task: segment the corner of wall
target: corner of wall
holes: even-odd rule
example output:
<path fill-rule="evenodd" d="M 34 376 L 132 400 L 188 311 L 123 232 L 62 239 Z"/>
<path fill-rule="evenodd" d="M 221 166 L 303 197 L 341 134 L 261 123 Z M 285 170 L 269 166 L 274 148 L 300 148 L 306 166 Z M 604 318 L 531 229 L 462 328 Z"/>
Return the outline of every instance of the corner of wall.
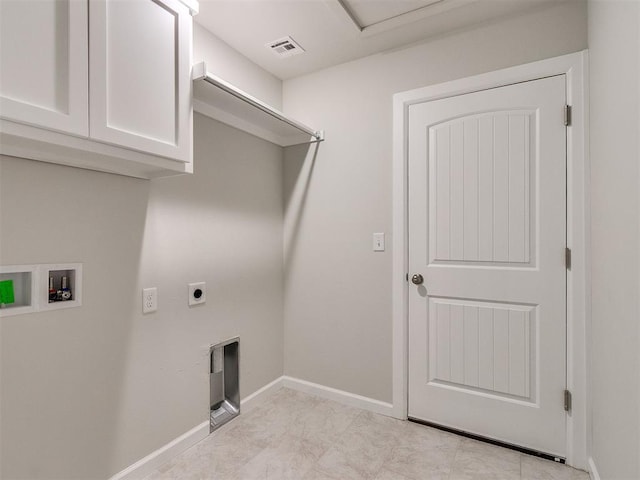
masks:
<path fill-rule="evenodd" d="M 590 476 L 591 480 L 600 480 L 601 478 L 599 474 L 593 458 L 589 456 L 588 463 L 588 472 Z"/>
<path fill-rule="evenodd" d="M 233 84 L 255 97 L 273 106 L 278 109 L 282 109 L 283 87 L 282 81 L 240 53 L 203 26 L 195 22 L 193 30 L 193 64 L 205 61 L 209 69 L 212 73 Z"/>

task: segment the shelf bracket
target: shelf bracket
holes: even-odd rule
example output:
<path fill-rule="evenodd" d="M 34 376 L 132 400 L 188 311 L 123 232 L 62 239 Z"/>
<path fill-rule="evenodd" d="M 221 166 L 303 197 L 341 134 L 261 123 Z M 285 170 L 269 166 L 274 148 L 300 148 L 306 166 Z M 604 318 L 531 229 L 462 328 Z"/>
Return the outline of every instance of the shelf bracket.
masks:
<path fill-rule="evenodd" d="M 296 143 L 277 143 L 283 146 L 287 146 L 295 144 L 312 143 L 323 142 L 325 132 L 313 129 L 287 116 L 282 112 L 239 89 L 233 85 L 218 77 L 212 74 L 207 72 L 206 63 L 202 62 L 192 66 L 192 78 L 194 82 L 203 82 L 214 87 L 217 91 L 221 91 L 231 96 L 239 104 L 247 105 L 265 114 L 269 117 L 286 126 L 294 136 L 300 136 L 307 135 L 312 139 L 308 140 L 302 140 Z M 218 119 L 237 128 L 243 128 L 238 126 L 239 123 L 246 123 L 242 117 L 232 111 L 226 111 L 240 121 L 234 124 L 228 121 L 229 115 L 223 115 L 224 118 Z M 268 127 L 257 124 L 257 130 L 268 131 Z M 211 110 L 221 110 L 217 105 L 209 103 Z M 228 105 L 234 103 L 225 99 L 224 103 Z M 255 134 L 255 131 L 244 129 L 249 132 Z M 199 97 L 197 105 L 203 101 Z M 274 141 L 268 138 L 262 137 L 270 141 Z"/>

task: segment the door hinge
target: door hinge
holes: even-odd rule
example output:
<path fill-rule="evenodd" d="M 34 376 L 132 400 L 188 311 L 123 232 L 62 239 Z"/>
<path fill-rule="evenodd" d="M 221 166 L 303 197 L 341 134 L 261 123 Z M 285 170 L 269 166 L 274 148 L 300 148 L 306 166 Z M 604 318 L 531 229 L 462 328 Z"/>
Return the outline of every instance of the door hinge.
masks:
<path fill-rule="evenodd" d="M 571 270 L 572 263 L 571 254 L 571 249 L 567 247 L 566 249 L 565 247 L 565 265 L 567 270 Z"/>
<path fill-rule="evenodd" d="M 569 126 L 571 125 L 572 117 L 572 107 L 569 105 L 565 105 L 564 112 L 564 124 L 565 126 Z"/>
<path fill-rule="evenodd" d="M 567 412 L 571 412 L 572 404 L 572 395 L 570 391 L 568 390 L 564 390 L 564 410 Z"/>

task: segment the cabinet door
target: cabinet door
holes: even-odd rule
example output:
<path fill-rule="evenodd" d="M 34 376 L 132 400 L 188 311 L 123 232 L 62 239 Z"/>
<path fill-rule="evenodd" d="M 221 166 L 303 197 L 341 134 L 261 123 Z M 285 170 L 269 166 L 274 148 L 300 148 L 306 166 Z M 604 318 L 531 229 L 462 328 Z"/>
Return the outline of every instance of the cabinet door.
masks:
<path fill-rule="evenodd" d="M 88 136 L 88 65 L 87 0 L 0 0 L 0 118 L 82 136 Z"/>
<path fill-rule="evenodd" d="M 191 161 L 191 135 L 192 119 L 190 70 L 192 21 L 188 8 L 176 0 L 90 0 L 90 138 L 97 140 L 187 162 Z"/>

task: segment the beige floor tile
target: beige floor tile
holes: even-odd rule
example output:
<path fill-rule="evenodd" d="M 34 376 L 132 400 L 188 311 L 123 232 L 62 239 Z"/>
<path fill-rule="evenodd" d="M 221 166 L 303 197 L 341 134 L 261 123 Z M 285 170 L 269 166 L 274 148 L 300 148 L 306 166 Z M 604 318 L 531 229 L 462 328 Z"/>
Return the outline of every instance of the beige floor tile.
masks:
<path fill-rule="evenodd" d="M 382 466 L 383 458 L 376 458 L 376 454 L 369 449 L 363 449 L 359 451 L 355 449 L 348 451 L 340 447 L 332 447 L 319 459 L 314 468 L 318 475 L 326 475 L 330 478 L 357 480 L 373 479 Z"/>
<path fill-rule="evenodd" d="M 449 478 L 453 462 L 461 440 L 456 436 L 427 427 L 418 425 L 408 424 L 406 432 L 400 441 L 391 448 L 391 453 L 384 463 L 385 469 L 411 479 L 418 480 L 424 479 L 428 471 L 428 478 L 435 480 L 441 479 L 445 480 Z"/>
<path fill-rule="evenodd" d="M 328 472 L 322 470 L 315 464 L 310 470 L 306 472 L 302 479 L 303 480 L 344 480 L 345 478 L 338 473 L 334 471 Z"/>
<path fill-rule="evenodd" d="M 412 477 L 408 477 L 393 471 L 384 468 L 375 476 L 374 480 L 413 480 Z M 423 474 L 422 479 L 431 479 L 432 477 Z"/>
<path fill-rule="evenodd" d="M 464 439 L 461 443 L 454 459 L 451 473 L 450 480 L 520 480 L 520 468 L 521 454 L 515 451 L 468 439 Z"/>
<path fill-rule="evenodd" d="M 403 435 L 399 440 L 399 445 L 419 445 L 425 449 L 433 447 L 448 446 L 457 448 L 462 444 L 463 437 L 434 428 L 411 422 L 402 422 L 406 425 L 406 429 L 403 433 Z"/>
<path fill-rule="evenodd" d="M 232 442 L 215 445 L 213 441 L 206 444 L 198 444 L 185 452 L 168 464 L 164 466 L 156 473 L 149 476 L 146 480 L 173 479 L 233 479 L 235 473 L 244 465 L 261 452 L 263 448 L 251 444 L 241 445 Z"/>
<path fill-rule="evenodd" d="M 385 461 L 391 453 L 393 446 L 397 445 L 399 441 L 403 436 L 406 430 L 406 423 L 390 418 L 368 412 L 361 411 L 338 438 L 332 448 L 319 460 L 318 465 L 321 470 L 327 472 L 337 469 L 346 478 L 371 478 L 381 469 Z"/>
<path fill-rule="evenodd" d="M 266 448 L 253 458 L 245 465 L 236 471 L 232 477 L 241 480 L 284 480 L 288 479 L 299 480 L 311 469 L 326 450 L 325 445 L 319 442 L 289 434 L 285 434 L 280 440 L 277 445 L 273 445 Z"/>
<path fill-rule="evenodd" d="M 403 446 L 401 447 L 394 447 L 391 454 L 384 464 L 385 469 L 414 480 L 422 480 L 428 472 L 428 478 L 435 480 L 446 480 L 449 478 L 456 449 L 444 446 L 426 450 L 419 447 Z"/>
<path fill-rule="evenodd" d="M 394 445 L 403 444 L 407 435 L 410 433 L 409 422 L 403 421 L 393 418 L 376 414 L 366 411 L 362 411 L 348 427 L 340 438 L 343 443 L 348 443 L 350 437 L 360 437 L 369 444 L 376 447 L 387 448 Z"/>
<path fill-rule="evenodd" d="M 292 426 L 290 433 L 297 435 L 303 438 L 309 438 L 329 444 L 333 444 L 344 432 L 361 412 L 361 410 L 322 399 L 309 408 L 298 413 Z"/>
<path fill-rule="evenodd" d="M 521 470 L 522 480 L 589 480 L 589 473 L 572 468 L 565 465 L 527 455 L 523 455 L 521 465 Z"/>

